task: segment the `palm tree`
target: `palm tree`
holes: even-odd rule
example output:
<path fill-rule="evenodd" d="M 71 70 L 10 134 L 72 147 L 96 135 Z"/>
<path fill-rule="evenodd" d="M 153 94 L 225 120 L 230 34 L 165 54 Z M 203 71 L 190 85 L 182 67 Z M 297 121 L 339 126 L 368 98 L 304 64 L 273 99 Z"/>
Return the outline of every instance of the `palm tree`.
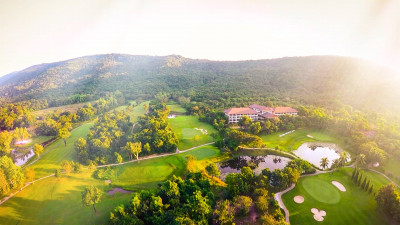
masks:
<path fill-rule="evenodd" d="M 356 163 L 357 167 L 363 168 L 366 164 L 366 156 L 364 154 L 360 154 L 356 159 Z"/>
<path fill-rule="evenodd" d="M 348 152 L 344 151 L 340 153 L 340 156 L 339 161 L 340 167 L 343 167 L 347 161 L 349 154 Z"/>
<path fill-rule="evenodd" d="M 325 157 L 321 159 L 320 165 L 324 170 L 327 166 L 328 168 L 329 161 L 327 157 Z"/>

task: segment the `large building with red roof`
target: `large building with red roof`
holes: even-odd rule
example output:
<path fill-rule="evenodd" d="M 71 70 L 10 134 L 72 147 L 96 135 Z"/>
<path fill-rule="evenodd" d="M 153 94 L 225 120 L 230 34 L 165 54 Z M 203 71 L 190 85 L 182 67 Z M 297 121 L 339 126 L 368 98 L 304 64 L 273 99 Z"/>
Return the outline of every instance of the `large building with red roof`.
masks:
<path fill-rule="evenodd" d="M 268 107 L 260 105 L 254 104 L 253 104 L 248 107 L 235 108 L 231 108 L 224 111 L 225 114 L 228 118 L 228 122 L 231 123 L 237 123 L 240 119 L 241 117 L 245 115 L 249 117 L 254 121 L 269 119 L 272 119 L 282 115 L 288 115 L 297 116 L 298 111 L 296 109 L 289 107 Z"/>

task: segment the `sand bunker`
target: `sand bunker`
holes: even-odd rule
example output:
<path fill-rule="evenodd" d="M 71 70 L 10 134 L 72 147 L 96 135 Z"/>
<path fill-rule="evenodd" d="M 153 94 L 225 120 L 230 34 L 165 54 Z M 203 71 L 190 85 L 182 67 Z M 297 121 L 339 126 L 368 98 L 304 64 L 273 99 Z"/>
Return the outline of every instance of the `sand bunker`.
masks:
<path fill-rule="evenodd" d="M 309 135 L 305 135 L 308 136 L 306 137 L 313 138 L 313 136 L 308 134 Z"/>
<path fill-rule="evenodd" d="M 199 128 L 195 128 L 193 129 L 198 130 L 203 134 L 207 134 L 207 130 L 206 130 Z"/>
<path fill-rule="evenodd" d="M 302 196 L 295 196 L 294 198 L 294 202 L 298 203 L 299 204 L 303 203 L 304 201 L 304 197 Z"/>
<path fill-rule="evenodd" d="M 340 183 L 336 181 L 332 181 L 332 184 L 337 187 L 340 191 L 345 192 L 346 192 L 346 188 Z"/>
<path fill-rule="evenodd" d="M 326 212 L 323 210 L 319 210 L 315 208 L 313 208 L 312 207 L 311 212 L 315 215 L 313 216 L 316 221 L 320 221 L 319 222 L 324 220 L 324 216 L 326 216 Z"/>
<path fill-rule="evenodd" d="M 106 194 L 113 195 L 117 192 L 124 193 L 132 193 L 132 191 L 128 191 L 121 188 L 113 188 L 113 189 L 107 192 L 108 193 Z"/>

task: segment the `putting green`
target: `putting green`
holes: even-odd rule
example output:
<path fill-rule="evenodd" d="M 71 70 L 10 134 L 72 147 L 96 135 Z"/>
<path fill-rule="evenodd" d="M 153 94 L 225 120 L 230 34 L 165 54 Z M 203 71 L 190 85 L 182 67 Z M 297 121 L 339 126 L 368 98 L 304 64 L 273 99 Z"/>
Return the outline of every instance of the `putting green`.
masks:
<path fill-rule="evenodd" d="M 195 135 L 200 135 L 198 136 L 202 135 L 201 131 L 197 130 L 193 128 L 184 128 L 181 130 L 183 138 L 194 138 Z"/>
<path fill-rule="evenodd" d="M 306 178 L 302 181 L 302 185 L 308 194 L 312 196 L 317 201 L 329 204 L 335 204 L 339 202 L 341 197 L 339 192 L 335 186 L 328 182 L 323 180 L 312 179 L 308 179 Z"/>

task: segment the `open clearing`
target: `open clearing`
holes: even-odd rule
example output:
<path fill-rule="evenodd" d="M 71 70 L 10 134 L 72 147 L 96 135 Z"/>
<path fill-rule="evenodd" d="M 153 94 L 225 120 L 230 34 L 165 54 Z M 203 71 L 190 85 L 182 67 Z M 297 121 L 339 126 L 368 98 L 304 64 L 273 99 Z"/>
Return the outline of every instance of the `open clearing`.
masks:
<path fill-rule="evenodd" d="M 129 113 L 130 117 L 130 122 L 134 122 L 133 123 L 137 121 L 138 117 L 145 114 L 144 105 L 149 103 L 149 101 L 145 101 L 134 107 L 133 111 Z M 123 106 L 119 106 L 121 107 L 116 108 L 116 110 L 123 110 L 127 108 L 127 106 L 125 105 Z"/>
<path fill-rule="evenodd" d="M 159 182 L 169 178 L 173 175 L 177 175 L 180 176 L 184 172 L 186 163 L 186 155 L 194 155 L 200 163 L 219 155 L 219 150 L 211 145 L 202 147 L 183 153 L 164 157 L 145 160 L 132 163 L 117 167 L 117 179 L 113 180 L 112 184 L 128 190 L 135 190 L 145 188 L 154 188 Z"/>
<path fill-rule="evenodd" d="M 20 225 L 31 224 L 102 224 L 108 220 L 110 211 L 115 207 L 128 201 L 131 196 L 128 194 L 115 193 L 112 197 L 104 192 L 100 203 L 95 206 L 99 213 L 95 214 L 92 207 L 83 206 L 81 200 L 81 193 L 86 186 L 90 185 L 94 185 L 100 188 L 104 191 L 108 190 L 108 185 L 102 180 L 97 180 L 91 177 L 91 172 L 86 170 L 80 174 L 75 174 L 65 175 L 60 179 L 53 177 L 39 181 L 25 189 L 9 200 L 0 206 L 0 218 L 1 224 L 18 224 Z"/>
<path fill-rule="evenodd" d="M 182 114 L 187 112 L 187 110 L 180 105 L 174 101 L 169 101 L 167 104 L 168 108 L 169 108 L 171 113 L 178 113 Z"/>
<path fill-rule="evenodd" d="M 320 175 L 301 177 L 294 189 L 286 193 L 282 197 L 283 201 L 290 213 L 290 220 L 291 224 L 365 224 L 387 224 L 387 222 L 376 210 L 376 203 L 373 194 L 368 194 L 354 185 L 351 180 L 352 168 L 344 168 L 332 173 L 318 174 Z M 310 211 L 313 207 L 327 212 L 322 222 L 317 222 Z M 341 192 L 330 182 L 337 181 L 346 186 L 347 192 Z M 299 195 L 303 196 L 305 200 L 302 204 L 298 204 L 293 201 L 294 197 Z M 381 186 L 390 182 L 386 180 L 376 181 Z M 335 197 L 329 197 L 323 192 L 335 193 Z M 369 176 L 372 182 L 373 178 Z"/>
<path fill-rule="evenodd" d="M 210 135 L 212 133 L 216 133 L 216 131 L 212 125 L 202 122 L 201 122 L 194 116 L 181 115 L 174 118 L 168 120 L 171 126 L 175 132 L 178 136 L 179 142 L 178 146 L 179 150 L 184 150 L 196 146 L 211 142 L 214 140 Z M 199 140 L 196 142 L 194 139 L 195 135 L 199 135 Z M 203 134 L 199 129 L 207 130 L 207 134 Z"/>
<path fill-rule="evenodd" d="M 72 130 L 71 135 L 67 140 L 67 146 L 65 146 L 63 140 L 58 140 L 53 143 L 46 148 L 39 161 L 38 161 L 31 166 L 34 170 L 37 178 L 52 174 L 53 174 L 55 170 L 60 168 L 60 163 L 64 160 L 72 160 L 76 161 L 76 154 L 74 148 L 74 144 L 76 140 L 80 137 L 86 138 L 87 133 L 88 133 L 91 126 L 93 126 L 93 121 L 82 125 Z M 37 156 L 34 156 L 32 160 L 37 159 Z"/>
<path fill-rule="evenodd" d="M 271 148 L 275 148 L 277 145 L 281 149 L 285 151 L 290 151 L 298 149 L 300 145 L 306 142 L 325 142 L 340 143 L 340 141 L 332 135 L 327 132 L 319 130 L 307 129 L 298 129 L 291 133 L 281 137 L 278 137 L 288 131 L 279 132 L 269 135 L 262 135 L 260 136 L 267 147 Z"/>
<path fill-rule="evenodd" d="M 94 179 L 91 175 L 93 173 L 86 169 L 80 174 L 75 174 L 65 175 L 60 179 L 53 177 L 39 181 L 20 192 L 12 198 L 0 206 L 0 221 L 5 224 L 101 224 L 108 220 L 110 211 L 117 206 L 130 200 L 130 194 L 122 194 L 118 192 L 113 195 L 108 195 L 106 192 L 112 189 L 106 181 Z M 117 173 L 117 177 L 111 184 L 127 189 L 134 190 L 146 188 L 154 188 L 160 182 L 169 178 L 173 175 L 182 175 L 185 169 L 186 155 L 193 155 L 199 160 L 197 165 L 203 165 L 208 160 L 214 160 L 219 154 L 219 150 L 211 145 L 202 147 L 180 154 L 135 162 L 116 167 Z M 92 207 L 88 207 L 82 206 L 80 194 L 87 185 L 94 185 L 100 187 L 104 191 L 102 199 L 100 203 L 96 205 L 98 213 L 94 215 Z M 47 159 L 49 162 L 45 164 L 38 162 L 37 168 L 52 171 L 52 168 L 59 168 L 59 164 L 50 162 L 52 160 L 56 161 L 63 160 L 60 156 L 65 153 L 58 147 L 55 156 Z M 82 133 L 89 129 L 88 127 L 80 127 Z M 63 155 L 67 158 L 71 158 L 73 155 Z M 58 215 L 54 216 L 49 217 L 49 215 Z"/>

